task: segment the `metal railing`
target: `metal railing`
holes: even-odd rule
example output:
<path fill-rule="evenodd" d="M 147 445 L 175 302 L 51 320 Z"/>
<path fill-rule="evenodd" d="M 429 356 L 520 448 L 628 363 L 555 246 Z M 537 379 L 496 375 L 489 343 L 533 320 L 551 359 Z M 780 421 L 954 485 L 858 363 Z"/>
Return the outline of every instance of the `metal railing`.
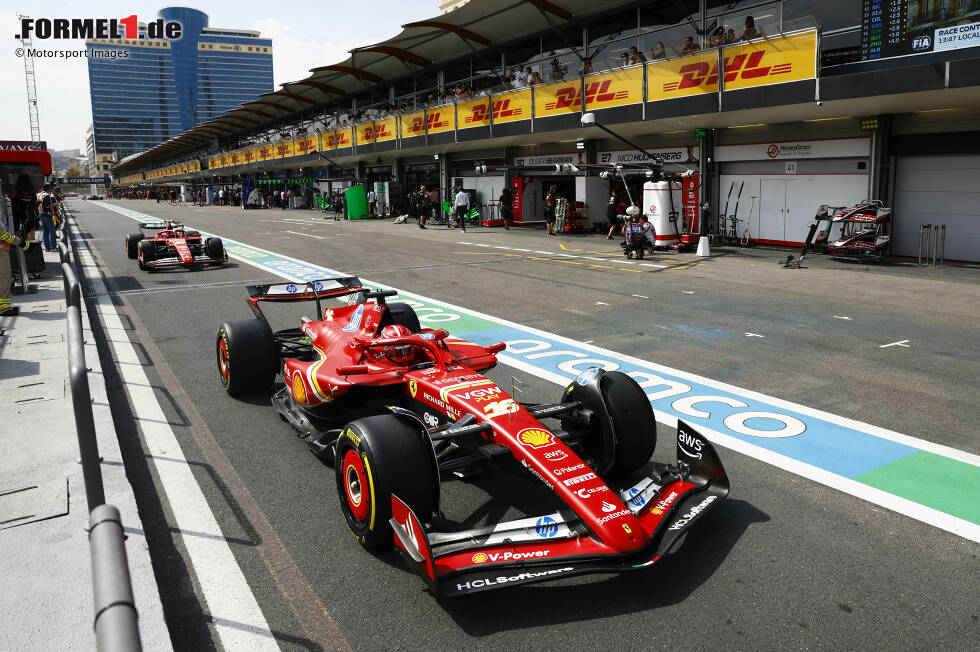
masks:
<path fill-rule="evenodd" d="M 89 516 L 89 536 L 94 599 L 94 614 L 93 623 L 98 651 L 141 650 L 138 623 L 138 615 L 133 596 L 125 546 L 125 538 L 118 509 L 106 503 L 88 377 L 88 369 L 85 357 L 81 310 L 81 287 L 72 261 L 68 221 L 71 212 L 65 208 L 61 240 L 58 244 L 68 316 L 68 340 L 69 378 Z"/>
<path fill-rule="evenodd" d="M 922 267 L 937 268 L 937 249 L 938 251 L 938 268 L 944 268 L 944 254 L 946 231 L 947 225 L 920 224 L 919 237 L 919 244 L 917 260 L 917 267 Z M 925 256 L 923 259 L 923 241 L 925 241 Z"/>

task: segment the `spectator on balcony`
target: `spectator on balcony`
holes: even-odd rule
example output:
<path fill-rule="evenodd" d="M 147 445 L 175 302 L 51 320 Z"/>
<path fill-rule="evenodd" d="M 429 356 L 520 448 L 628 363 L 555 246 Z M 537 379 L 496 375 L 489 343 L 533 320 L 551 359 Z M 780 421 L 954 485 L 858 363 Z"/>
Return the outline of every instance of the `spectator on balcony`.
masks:
<path fill-rule="evenodd" d="M 754 19 L 751 15 L 747 15 L 745 19 L 745 25 L 740 40 L 747 41 L 754 38 L 757 38 L 761 35 L 755 25 Z"/>
<path fill-rule="evenodd" d="M 646 62 L 646 58 L 642 53 L 638 51 L 637 47 L 634 46 L 630 48 L 629 55 L 629 61 L 630 65 L 637 65 Z"/>
<path fill-rule="evenodd" d="M 523 85 L 517 77 L 515 72 L 512 70 L 508 78 L 510 87 L 515 89 L 519 88 Z"/>
<path fill-rule="evenodd" d="M 718 26 L 711 34 L 708 41 L 708 47 L 712 48 L 719 47 L 724 44 L 725 37 L 724 34 L 724 27 Z"/>
<path fill-rule="evenodd" d="M 620 67 L 624 68 L 629 66 L 630 64 L 629 60 L 629 56 L 627 52 L 623 52 L 620 56 Z"/>
<path fill-rule="evenodd" d="M 665 46 L 663 42 L 657 42 L 656 46 L 650 50 L 650 57 L 652 60 L 665 59 L 668 57 L 665 51 Z"/>
<path fill-rule="evenodd" d="M 725 44 L 732 44 L 738 41 L 736 34 L 733 29 L 729 28 L 726 33 L 725 40 Z"/>
<path fill-rule="evenodd" d="M 529 80 L 529 85 L 533 86 L 535 85 L 544 84 L 543 80 L 537 71 L 533 71 Z"/>
<path fill-rule="evenodd" d="M 551 61 L 551 68 L 550 77 L 551 81 L 563 81 L 564 75 L 559 65 L 559 60 L 556 58 Z"/>
<path fill-rule="evenodd" d="M 684 39 L 684 46 L 681 51 L 681 55 L 687 54 L 698 51 L 702 48 L 696 43 L 695 44 L 693 37 L 689 36 Z"/>
<path fill-rule="evenodd" d="M 530 81 L 530 69 L 525 70 L 524 65 L 519 65 L 518 70 L 516 74 L 516 78 L 520 85 L 521 86 L 525 86 L 529 85 Z"/>
<path fill-rule="evenodd" d="M 591 58 L 585 58 L 583 61 L 583 68 L 581 74 L 585 75 L 594 73 L 594 71 Z"/>

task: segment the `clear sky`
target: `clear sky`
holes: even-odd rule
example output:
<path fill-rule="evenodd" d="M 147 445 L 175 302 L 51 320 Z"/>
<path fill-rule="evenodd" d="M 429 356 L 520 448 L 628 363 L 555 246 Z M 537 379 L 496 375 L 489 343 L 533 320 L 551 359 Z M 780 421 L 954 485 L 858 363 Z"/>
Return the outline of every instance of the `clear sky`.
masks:
<path fill-rule="evenodd" d="M 0 140 L 30 140 L 30 131 L 23 60 L 14 53 L 21 43 L 12 37 L 20 32 L 16 14 L 52 18 L 122 18 L 136 13 L 140 22 L 156 19 L 158 10 L 167 6 L 189 6 L 208 13 L 210 26 L 256 30 L 274 42 L 274 77 L 276 85 L 308 76 L 309 69 L 342 61 L 348 58 L 350 49 L 382 41 L 399 33 L 402 24 L 438 15 L 438 0 L 371 0 L 367 2 L 278 2 L 266 0 L 218 0 L 198 4 L 192 3 L 101 0 L 85 3 L 66 0 L 0 0 L 0 88 L 4 89 L 0 107 Z M 92 120 L 86 59 L 35 58 L 36 79 L 41 135 L 51 149 L 81 149 L 84 155 L 85 132 Z M 84 41 L 34 40 L 34 48 L 84 50 Z"/>

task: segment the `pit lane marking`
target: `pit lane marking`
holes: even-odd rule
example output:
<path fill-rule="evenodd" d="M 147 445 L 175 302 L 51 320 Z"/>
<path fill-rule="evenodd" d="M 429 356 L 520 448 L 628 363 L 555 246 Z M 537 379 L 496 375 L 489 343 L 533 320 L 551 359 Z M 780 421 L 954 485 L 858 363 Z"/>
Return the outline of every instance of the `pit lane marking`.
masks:
<path fill-rule="evenodd" d="M 879 348 L 886 348 L 894 346 L 899 346 L 905 348 L 910 348 L 909 343 L 908 345 L 909 340 L 904 340 L 884 345 L 880 345 Z"/>
<path fill-rule="evenodd" d="M 631 372 L 648 386 L 668 388 L 653 392 L 674 402 L 651 397 L 657 421 L 674 428 L 678 417 L 689 418 L 694 403 L 743 404 L 748 411 L 725 416 L 723 408 L 699 426 L 714 442 L 758 460 L 973 541 L 980 542 L 980 521 L 953 514 L 965 513 L 960 505 L 931 507 L 914 490 L 923 483 L 906 489 L 907 483 L 881 488 L 859 479 L 870 471 L 885 469 L 917 452 L 935 455 L 962 466 L 957 467 L 958 482 L 974 486 L 980 476 L 980 456 L 971 453 L 680 370 L 580 342 L 412 292 L 403 292 L 406 300 L 418 306 L 416 310 L 433 311 L 437 314 L 420 317 L 424 321 L 479 320 L 458 330 L 459 334 L 478 343 L 508 341 L 508 350 L 497 355 L 499 362 L 564 387 L 588 364 Z M 345 273 L 230 240 L 233 257 L 293 281 L 311 280 Z M 764 435 L 744 422 L 755 417 L 784 419 L 804 428 L 799 440 Z M 139 221 L 155 218 L 136 212 L 95 201 L 99 205 Z M 523 356 L 530 352 L 550 349 L 563 356 L 531 361 Z M 362 278 L 363 283 L 384 288 L 391 287 Z M 933 492 L 940 486 L 934 484 L 926 488 Z M 235 256 L 234 247 L 243 254 Z M 750 430 L 756 435 L 748 440 Z"/>
<path fill-rule="evenodd" d="M 321 236 L 288 230 L 284 233 L 288 233 L 302 236 L 321 240 L 328 239 L 326 236 Z"/>

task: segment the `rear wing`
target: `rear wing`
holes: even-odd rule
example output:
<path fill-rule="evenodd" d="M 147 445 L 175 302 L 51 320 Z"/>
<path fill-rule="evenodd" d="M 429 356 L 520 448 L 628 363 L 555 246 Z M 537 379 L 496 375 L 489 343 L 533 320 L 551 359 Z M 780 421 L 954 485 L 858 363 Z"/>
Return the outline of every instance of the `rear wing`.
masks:
<path fill-rule="evenodd" d="M 139 223 L 138 227 L 142 230 L 154 230 L 177 229 L 184 229 L 185 227 L 182 223 L 169 220 L 159 220 L 161 221 Z"/>
<path fill-rule="evenodd" d="M 263 301 L 286 302 L 286 303 L 315 300 L 318 316 L 324 315 L 320 300 L 341 297 L 359 292 L 366 291 L 357 277 L 350 276 L 316 280 L 304 282 L 293 282 L 247 286 L 249 306 L 258 318 L 266 320 L 258 304 Z"/>

